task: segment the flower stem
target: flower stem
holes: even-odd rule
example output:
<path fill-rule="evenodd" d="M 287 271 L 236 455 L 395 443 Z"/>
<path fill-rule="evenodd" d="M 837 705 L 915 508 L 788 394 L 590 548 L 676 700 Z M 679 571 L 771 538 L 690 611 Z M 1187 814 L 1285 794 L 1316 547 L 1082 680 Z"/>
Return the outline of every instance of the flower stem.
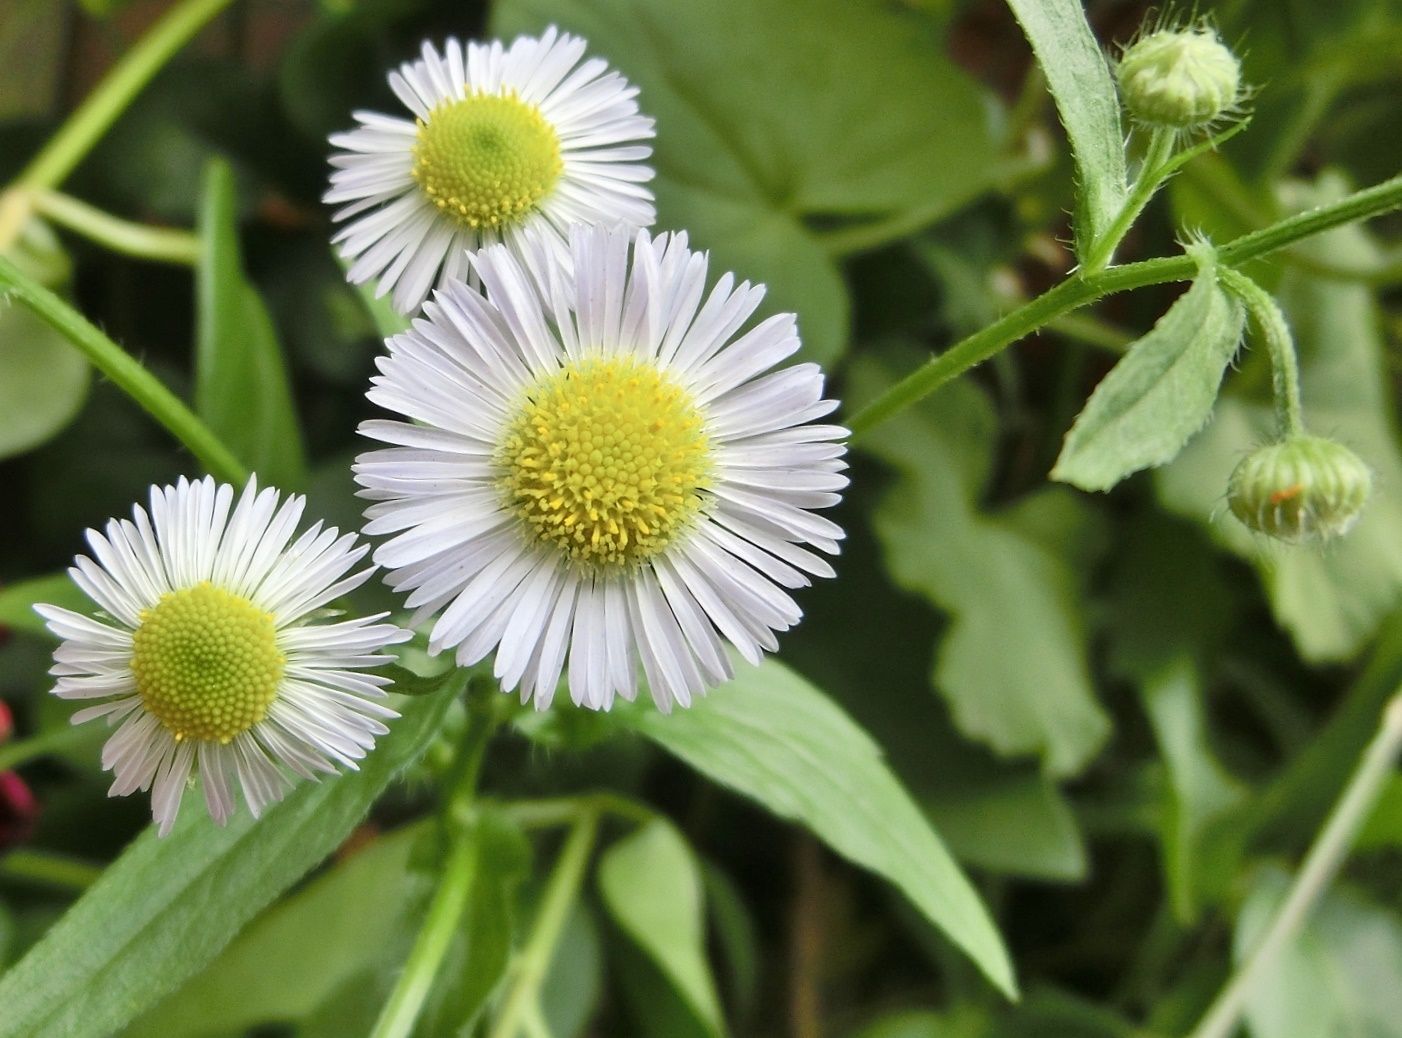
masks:
<path fill-rule="evenodd" d="M 1279 439 L 1302 435 L 1304 430 L 1300 397 L 1300 383 L 1297 354 L 1288 322 L 1274 298 L 1249 277 L 1231 268 L 1223 267 L 1218 270 L 1219 280 L 1224 287 L 1243 302 L 1259 327 L 1272 362 L 1274 403 Z"/>
<path fill-rule="evenodd" d="M 22 766 L 30 761 L 64 749 L 83 745 L 87 741 L 97 739 L 99 732 L 87 727 L 66 725 L 0 746 L 0 772 L 10 771 Z"/>
<path fill-rule="evenodd" d="M 0 856 L 0 878 L 38 884 L 62 890 L 81 893 L 93 884 L 101 875 L 102 867 L 80 859 L 31 848 L 18 848 Z"/>
<path fill-rule="evenodd" d="M 221 480 L 241 487 L 248 477 L 247 470 L 207 426 L 154 375 L 59 297 L 24 274 L 9 260 L 0 255 L 0 296 L 23 304 L 62 335 L 100 371 L 134 400 L 187 447 L 210 474 Z"/>
<path fill-rule="evenodd" d="M 1105 296 L 1122 291 L 1192 278 L 1198 270 L 1195 261 L 1186 254 L 1115 266 L 1093 274 L 1082 273 L 1073 276 L 938 355 L 881 394 L 845 422 L 857 438 L 956 377 L 1062 315 Z M 1293 216 L 1271 226 L 1235 239 L 1217 249 L 1219 264 L 1235 266 L 1331 228 L 1370 217 L 1402 205 L 1402 174 L 1346 198 Z"/>
<path fill-rule="evenodd" d="M 448 846 L 434 894 L 403 970 L 372 1031 L 371 1038 L 406 1038 L 412 1031 L 464 913 L 478 869 L 475 819 L 472 808 L 481 762 L 495 726 L 488 701 L 487 710 L 472 709 L 465 738 L 455 758 L 448 790 L 440 816 L 447 836 Z"/>
<path fill-rule="evenodd" d="M 191 266 L 198 262 L 200 255 L 200 241 L 195 235 L 187 231 L 153 227 L 115 217 L 73 197 L 49 190 L 41 190 L 34 193 L 33 203 L 35 211 L 111 250 L 141 259 Z"/>
<path fill-rule="evenodd" d="M 15 182 L 16 187 L 31 189 L 56 187 L 77 166 L 130 102 L 172 56 L 232 0 L 184 0 L 168 11 L 134 47 L 114 66 L 103 80 L 23 170 Z"/>
<path fill-rule="evenodd" d="M 1375 805 L 1393 771 L 1402 742 L 1402 692 L 1397 693 L 1384 709 L 1381 727 L 1365 751 L 1347 787 L 1307 855 L 1300 870 L 1264 934 L 1209 1009 L 1189 1038 L 1229 1038 L 1236 1030 L 1255 982 L 1294 936 L 1338 872 L 1359 829 Z"/>
<path fill-rule="evenodd" d="M 546 977 L 555 949 L 578 893 L 597 832 L 599 817 L 598 810 L 587 810 L 579 815 L 568 835 L 551 875 L 529 939 L 515 966 L 513 983 L 494 1026 L 490 1032 L 490 1038 L 517 1038 L 537 1003 L 539 989 Z"/>
<path fill-rule="evenodd" d="M 1166 177 L 1177 134 L 1173 129 L 1158 128 L 1153 131 L 1137 178 L 1123 206 L 1105 233 L 1093 246 L 1084 265 L 1085 273 L 1092 274 L 1104 268 L 1112 259 L 1115 250 Z"/>

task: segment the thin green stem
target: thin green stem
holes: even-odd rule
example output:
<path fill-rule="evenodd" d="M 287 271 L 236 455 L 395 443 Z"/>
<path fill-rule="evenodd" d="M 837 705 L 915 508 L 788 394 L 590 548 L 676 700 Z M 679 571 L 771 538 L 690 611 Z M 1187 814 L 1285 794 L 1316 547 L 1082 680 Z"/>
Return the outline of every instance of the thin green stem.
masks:
<path fill-rule="evenodd" d="M 210 473 L 220 480 L 240 486 L 248 479 L 247 470 L 207 426 L 155 376 L 59 297 L 22 273 L 12 262 L 0 255 L 0 296 L 23 304 L 62 335 L 100 371 L 134 400 L 187 447 Z"/>
<path fill-rule="evenodd" d="M 545 980 L 559 939 L 579 891 L 597 833 L 599 816 L 597 811 L 586 811 L 578 817 L 566 838 L 549 880 L 528 941 L 514 967 L 512 983 L 489 1038 L 517 1038 L 539 995 L 540 986 Z"/>
<path fill-rule="evenodd" d="M 371 1038 L 406 1038 L 411 1033 L 465 911 L 478 868 L 475 815 L 472 807 L 482 760 L 495 726 L 488 703 L 486 709 L 471 709 L 467 731 L 455 759 L 440 815 L 447 838 L 447 851 L 439 873 L 438 884 L 407 961 L 371 1033 Z"/>
<path fill-rule="evenodd" d="M 1220 993 L 1189 1038 L 1228 1038 L 1236 1032 L 1255 983 L 1299 930 L 1340 869 L 1364 820 L 1371 812 L 1394 769 L 1402 742 L 1402 692 L 1387 704 L 1379 731 L 1366 749 L 1347 787 L 1305 858 L 1301 868 L 1265 932 Z"/>
<path fill-rule="evenodd" d="M 1151 285 L 1191 279 L 1197 272 L 1197 263 L 1185 254 L 1112 267 L 1094 274 L 1077 274 L 956 344 L 892 386 L 846 421 L 855 439 L 958 376 L 1060 316 L 1107 295 Z M 1267 228 L 1241 236 L 1216 250 L 1222 266 L 1235 266 L 1331 228 L 1376 215 L 1402 205 L 1402 174 L 1347 198 L 1292 216 Z"/>
<path fill-rule="evenodd" d="M 656 818 L 655 812 L 642 802 L 612 792 L 596 792 L 575 796 L 517 800 L 501 806 L 516 824 L 526 829 L 539 829 L 571 824 L 588 813 L 610 814 L 629 822 L 644 824 Z"/>
<path fill-rule="evenodd" d="M 32 848 L 19 848 L 0 856 L 0 878 L 42 885 L 66 891 L 81 893 L 93 884 L 102 874 L 101 866 L 69 856 Z"/>
<path fill-rule="evenodd" d="M 64 725 L 27 738 L 0 745 L 0 772 L 13 770 L 33 760 L 62 750 L 81 745 L 88 740 L 96 738 L 99 730 L 83 726 Z"/>
<path fill-rule="evenodd" d="M 1300 378 L 1295 344 L 1287 321 L 1277 302 L 1254 281 L 1238 271 L 1224 267 L 1218 270 L 1219 281 L 1226 289 L 1241 300 L 1256 323 L 1264 340 L 1272 363 L 1274 400 L 1278 437 L 1283 439 L 1304 434 L 1304 426 L 1300 397 Z"/>
<path fill-rule="evenodd" d="M 232 0 L 184 0 L 167 12 L 151 29 L 110 71 L 104 79 L 24 169 L 15 182 L 15 186 L 30 189 L 56 187 L 75 168 L 133 99 L 171 57 Z"/>
<path fill-rule="evenodd" d="M 43 190 L 33 193 L 34 209 L 54 222 L 116 252 L 142 259 L 191 266 L 199 261 L 201 249 L 199 239 L 189 231 L 153 227 L 116 217 L 77 199 L 54 191 Z"/>
<path fill-rule="evenodd" d="M 1094 244 L 1083 266 L 1086 274 L 1093 274 L 1104 268 L 1110 261 L 1119 244 L 1163 182 L 1169 171 L 1169 164 L 1177 137 L 1176 130 L 1158 128 L 1153 131 L 1137 178 L 1123 206 L 1102 237 Z"/>

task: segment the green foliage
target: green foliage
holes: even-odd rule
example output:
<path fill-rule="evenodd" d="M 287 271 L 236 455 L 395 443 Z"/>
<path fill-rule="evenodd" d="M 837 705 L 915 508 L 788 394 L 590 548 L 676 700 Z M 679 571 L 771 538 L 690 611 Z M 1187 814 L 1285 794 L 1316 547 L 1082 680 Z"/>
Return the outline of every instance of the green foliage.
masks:
<path fill-rule="evenodd" d="M 6 1005 L 0 1035 L 34 1038 L 44 1035 L 105 1035 L 149 1007 L 213 958 L 260 910 L 340 844 L 397 773 L 422 754 L 459 683 L 451 683 L 437 695 L 408 701 L 394 730 L 358 772 L 302 786 L 256 821 L 243 812 L 221 829 L 202 814 L 190 810 L 165 840 L 148 829 L 22 961 L 0 977 L 0 1000 Z"/>
<path fill-rule="evenodd" d="M 1117 93 L 1101 47 L 1092 35 L 1079 0 L 1008 0 L 1031 44 L 1056 104 L 1075 157 L 1077 169 L 1076 253 L 1084 261 L 1095 243 L 1104 236 L 1125 202 L 1127 191 L 1123 132 Z"/>
<path fill-rule="evenodd" d="M 878 747 L 842 711 L 806 681 L 771 660 L 756 668 L 744 668 L 735 679 L 688 710 L 669 717 L 650 711 L 628 711 L 622 715 L 627 724 L 714 781 L 748 796 L 780 816 L 804 824 L 836 851 L 891 881 L 1004 991 L 1012 993 L 1016 987 L 1003 945 L 978 897 L 937 836 L 882 761 Z"/>
<path fill-rule="evenodd" d="M 1098 386 L 1071 429 L 1051 476 L 1087 490 L 1108 490 L 1133 472 L 1170 462 L 1209 419 L 1225 369 L 1239 347 L 1244 321 L 1243 307 L 1218 287 L 1212 248 L 1201 244 L 1188 248 L 1199 264 L 1199 274 L 1188 291 L 1168 310 L 1149 333 L 1131 345 L 1127 354 Z"/>
<path fill-rule="evenodd" d="M 769 306 L 798 313 L 807 358 L 831 363 L 847 346 L 850 302 L 838 269 L 807 222 L 818 217 L 872 218 L 915 213 L 923 224 L 951 212 L 997 182 L 999 153 L 984 92 L 943 56 L 940 39 L 928 20 L 871 0 L 718 0 L 662 6 L 642 0 L 507 0 L 496 5 L 494 26 L 502 35 L 535 31 L 552 22 L 599 42 L 600 52 L 639 86 L 660 129 L 656 143 L 659 228 L 686 229 L 697 247 L 711 251 L 714 265 L 770 287 Z"/>
<path fill-rule="evenodd" d="M 948 702 L 959 729 L 1003 755 L 1037 754 L 1053 775 L 1072 775 L 1083 767 L 1108 735 L 1108 720 L 1097 703 L 1087 663 L 1085 624 L 1076 607 L 1077 577 L 1065 558 L 1022 532 L 1014 521 L 982 515 L 974 505 L 991 464 L 987 451 L 993 420 L 985 399 L 972 387 L 954 384 L 917 415 L 903 414 L 866 439 L 865 447 L 897 471 L 900 479 L 877 503 L 874 520 L 894 580 L 951 614 L 953 620 L 937 656 L 931 681 Z M 884 372 L 859 367 L 858 386 L 886 380 Z M 1072 509 L 1073 524 L 1088 522 L 1082 509 Z"/>
<path fill-rule="evenodd" d="M 213 160 L 206 169 L 200 217 L 202 250 L 198 273 L 199 314 L 195 374 L 195 400 L 197 412 L 249 468 L 269 484 L 288 490 L 301 489 L 307 480 L 301 433 L 282 356 L 267 309 L 242 271 L 238 241 L 233 176 L 227 164 Z"/>

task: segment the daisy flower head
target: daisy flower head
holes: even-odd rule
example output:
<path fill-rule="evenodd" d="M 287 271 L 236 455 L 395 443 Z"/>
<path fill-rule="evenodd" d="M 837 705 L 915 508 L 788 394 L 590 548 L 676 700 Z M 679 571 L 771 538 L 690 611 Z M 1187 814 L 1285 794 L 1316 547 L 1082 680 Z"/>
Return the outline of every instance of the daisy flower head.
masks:
<path fill-rule="evenodd" d="M 637 232 L 577 227 L 571 233 L 572 277 L 549 262 L 547 245 L 528 238 L 522 257 L 498 244 L 474 254 L 472 264 L 484 293 L 454 281 L 438 291 L 410 330 L 390 340 L 368 397 L 410 421 L 369 420 L 361 432 L 391 446 L 361 455 L 354 469 L 370 505 L 365 533 L 390 536 L 374 556 L 421 622 L 434 615 L 429 650 L 454 649 L 460 665 L 472 664 L 496 648 L 495 673 L 504 687 L 546 708 L 563 671 L 574 702 L 597 710 L 636 696 L 639 664 L 659 709 L 684 706 L 733 674 L 726 642 L 752 664 L 802 615 L 787 591 L 834 572 L 819 553 L 836 554 L 842 530 L 813 510 L 834 505 L 845 484 L 845 428 L 815 422 L 838 406 L 823 397 L 823 372 L 811 362 L 769 371 L 800 346 L 793 314 L 773 315 L 744 331 L 765 291 L 725 273 L 707 294 L 707 255 L 689 250 L 685 235 Z"/>
<path fill-rule="evenodd" d="M 518 36 L 508 47 L 499 42 L 465 44 L 449 38 L 441 54 L 426 41 L 420 60 L 404 63 L 388 82 L 413 119 L 356 111 L 357 129 L 332 136 L 330 189 L 323 200 L 341 206 L 332 217 L 345 225 L 334 235 L 352 282 L 378 281 L 378 294 L 392 292 L 393 306 L 403 314 L 415 313 L 436 281 L 461 280 L 467 273 L 466 252 L 497 241 L 513 246 L 526 228 L 552 229 L 557 258 L 568 259 L 567 226 L 573 222 L 649 227 L 655 219 L 648 164 L 654 120 L 639 113 L 636 88 L 599 58 L 585 58 L 587 42 L 549 27 L 541 37 Z"/>
<path fill-rule="evenodd" d="M 153 816 L 162 835 L 171 830 L 187 787 L 198 774 L 208 812 L 221 825 L 235 811 L 234 780 L 255 817 L 289 790 L 292 775 L 310 778 L 339 764 L 353 769 L 396 714 L 382 702 L 389 679 L 362 672 L 390 660 L 381 650 L 411 635 L 376 616 L 323 623 L 324 606 L 368 580 L 374 567 L 355 569 L 369 547 L 318 522 L 296 537 L 305 502 L 250 483 L 240 495 L 208 478 L 150 489 L 150 511 L 136 505 L 131 520 L 113 518 L 103 531 L 86 533 L 93 557 L 78 556 L 69 574 L 100 611 L 91 617 L 52 605 L 35 606 L 61 643 L 55 652 L 55 694 L 63 699 L 99 701 L 76 712 L 73 724 L 103 717 L 116 730 L 103 747 L 102 766 L 113 773 L 112 797 L 150 789 Z"/>

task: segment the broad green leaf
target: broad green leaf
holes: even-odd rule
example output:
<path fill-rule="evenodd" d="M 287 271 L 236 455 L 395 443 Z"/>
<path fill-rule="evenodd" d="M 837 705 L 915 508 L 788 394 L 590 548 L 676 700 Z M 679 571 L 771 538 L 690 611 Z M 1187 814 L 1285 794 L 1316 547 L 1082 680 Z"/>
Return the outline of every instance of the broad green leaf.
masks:
<path fill-rule="evenodd" d="M 705 953 L 703 888 L 699 867 L 685 840 L 670 823 L 658 818 L 611 846 L 600 859 L 597 877 L 603 902 L 616 923 L 663 974 L 688 1006 L 707 1035 L 720 1035 L 724 1030 L 719 1002 Z"/>
<path fill-rule="evenodd" d="M 769 285 L 773 309 L 797 311 L 809 359 L 831 361 L 845 346 L 850 303 L 835 265 L 803 221 L 816 216 L 872 218 L 916 211 L 925 222 L 951 212 L 991 186 L 999 172 L 988 96 L 950 61 L 930 18 L 874 0 L 710 0 L 681 4 L 659 4 L 641 0 L 506 0 L 496 5 L 495 30 L 501 35 L 540 30 L 551 21 L 583 35 L 640 88 L 640 108 L 657 119 L 659 229 L 688 229 L 696 246 L 713 251 L 714 265 Z"/>
<path fill-rule="evenodd" d="M 30 953 L 0 979 L 0 1036 L 7 1038 L 79 1038 L 108 1035 L 148 1008 L 209 962 L 260 910 L 340 844 L 398 772 L 418 758 L 432 739 L 445 709 L 462 686 L 454 682 L 437 695 L 402 701 L 401 716 L 357 772 L 304 784 L 256 821 L 242 811 L 223 829 L 214 825 L 195 802 L 189 803 L 172 835 L 160 840 L 152 828 L 138 838 Z"/>
<path fill-rule="evenodd" d="M 558 941 L 546 979 L 541 988 L 541 1010 L 550 1034 L 555 1038 L 576 1038 L 581 1035 L 594 1013 L 602 992 L 604 963 L 598 924 L 592 911 L 586 903 L 578 902 L 569 917 Z"/>
<path fill-rule="evenodd" d="M 268 311 L 243 271 L 239 250 L 233 174 L 225 163 L 213 159 L 206 168 L 200 216 L 201 256 L 197 273 L 198 312 L 195 375 L 195 409 L 239 459 L 267 483 L 289 490 L 301 489 L 307 481 L 302 441 L 288 374 Z"/>
<path fill-rule="evenodd" d="M 51 439 L 76 417 L 87 396 L 91 374 L 87 360 L 63 336 L 27 308 L 10 304 L 0 295 L 0 459 L 23 453 Z M 56 292 L 63 293 L 71 277 L 71 262 L 51 229 L 36 217 L 26 222 L 19 240 L 6 256 L 24 273 Z"/>
<path fill-rule="evenodd" d="M 1396 982 L 1402 975 L 1402 919 L 1346 885 L 1337 885 L 1325 894 L 1299 932 L 1260 974 L 1251 989 L 1246 1014 L 1253 1038 L 1391 1038 L 1398 1034 L 1398 1023 L 1402 1018 L 1402 989 Z M 1259 941 L 1288 888 L 1289 876 L 1277 868 L 1263 869 L 1241 911 L 1234 941 L 1235 957 L 1239 963 Z"/>
<path fill-rule="evenodd" d="M 896 416 L 863 441 L 863 447 L 895 469 L 898 479 L 878 503 L 872 521 L 885 552 L 887 570 L 898 584 L 923 596 L 952 617 L 935 662 L 933 683 L 947 700 L 958 730 L 1005 756 L 1037 754 L 1052 775 L 1071 775 L 1082 769 L 1107 737 L 1110 723 L 1097 703 L 1088 668 L 1077 573 L 1061 554 L 1025 534 L 1021 524 L 984 514 L 975 506 L 991 460 L 994 424 L 985 399 L 971 384 L 954 383 L 915 411 Z M 853 378 L 858 387 L 887 385 L 891 376 L 873 366 L 857 365 Z"/>
<path fill-rule="evenodd" d="M 48 603 L 80 611 L 89 601 L 65 572 L 42 577 L 34 578 L 9 585 L 0 585 L 0 627 L 51 638 L 43 620 L 32 608 L 37 603 Z"/>
<path fill-rule="evenodd" d="M 1077 254 L 1084 260 L 1092 244 L 1101 237 L 1119 212 L 1126 197 L 1126 170 L 1119 100 L 1105 56 L 1088 26 L 1081 0 L 1007 0 L 1029 40 L 1048 83 L 1072 148 L 1078 172 L 1075 230 Z"/>
<path fill-rule="evenodd" d="M 1402 455 L 1397 447 L 1396 404 L 1384 364 L 1385 354 L 1374 291 L 1366 285 L 1323 278 L 1292 267 L 1282 274 L 1277 297 L 1292 326 L 1300 355 L 1302 395 L 1306 424 L 1354 449 L 1375 472 L 1375 491 L 1356 527 L 1326 550 L 1276 545 L 1253 536 L 1221 506 L 1230 472 L 1246 452 L 1272 439 L 1274 428 L 1264 356 L 1252 356 L 1237 385 L 1223 394 L 1214 423 L 1171 464 L 1158 472 L 1156 481 L 1162 503 L 1173 511 L 1207 525 L 1226 548 L 1256 563 L 1277 621 L 1290 633 L 1303 657 L 1313 661 L 1349 660 L 1365 645 L 1402 596 Z M 1294 246 L 1305 256 L 1346 268 L 1377 264 L 1378 252 L 1364 230 L 1352 225 L 1334 230 Z M 1295 188 L 1292 208 L 1302 208 L 1342 196 L 1343 186 L 1332 176 L 1315 189 Z"/>
<path fill-rule="evenodd" d="M 344 981 L 375 961 L 408 904 L 411 891 L 410 855 L 415 841 L 424 833 L 423 825 L 413 825 L 378 839 L 260 916 L 202 971 L 128 1029 L 126 1038 L 196 1038 L 203 1035 L 243 1031 L 262 1024 L 299 1020 L 311 1012 Z"/>
<path fill-rule="evenodd" d="M 1198 876 L 1208 872 L 1213 861 L 1206 849 L 1207 829 L 1242 804 L 1246 791 L 1220 765 L 1209 746 L 1202 702 L 1204 692 L 1199 674 L 1190 659 L 1186 658 L 1146 677 L 1141 688 L 1144 707 L 1167 768 L 1169 793 L 1163 819 L 1163 844 L 1170 899 L 1177 919 L 1186 924 L 1195 921 L 1198 911 Z"/>
<path fill-rule="evenodd" d="M 741 667 L 737 677 L 689 709 L 669 716 L 645 709 L 621 711 L 618 718 L 717 783 L 751 797 L 781 817 L 803 824 L 840 854 L 890 880 L 1007 994 L 1016 992 L 1011 966 L 998 932 L 977 895 L 932 828 L 883 761 L 879 747 L 830 699 L 777 661 L 770 660 L 758 667 Z"/>
<path fill-rule="evenodd" d="M 1197 246 L 1188 249 L 1198 263 L 1198 276 L 1191 286 L 1101 381 L 1068 434 L 1051 477 L 1090 491 L 1109 489 L 1134 472 L 1167 463 L 1208 422 L 1225 371 L 1240 343 L 1244 319 L 1243 308 L 1217 285 L 1211 247 Z"/>

